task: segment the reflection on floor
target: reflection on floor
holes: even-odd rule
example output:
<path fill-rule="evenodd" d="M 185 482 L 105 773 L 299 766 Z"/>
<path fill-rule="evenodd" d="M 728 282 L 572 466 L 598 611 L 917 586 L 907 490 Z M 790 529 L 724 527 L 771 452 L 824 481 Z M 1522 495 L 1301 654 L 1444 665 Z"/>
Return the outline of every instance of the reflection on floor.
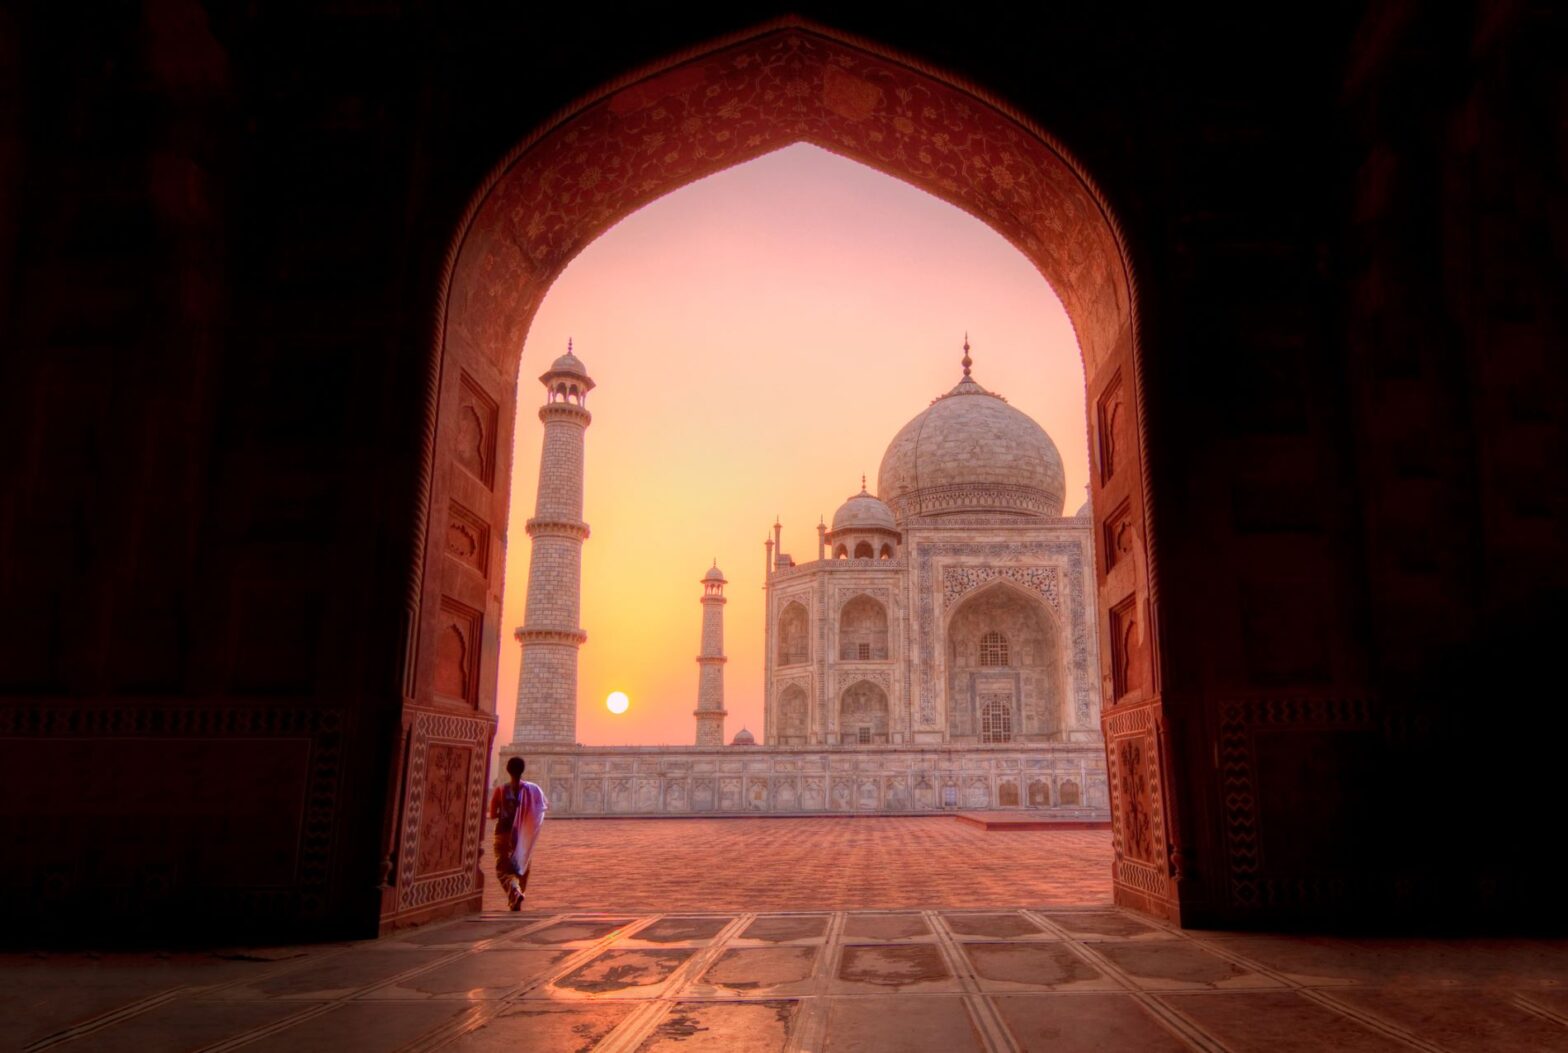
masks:
<path fill-rule="evenodd" d="M 489 913 L 368 943 L 204 955 L 0 958 L 0 1048 L 123 1050 L 275 1050 L 716 1051 L 750 1053 L 765 1051 L 1164 1050 L 1349 1050 L 1568 1051 L 1568 941 L 1366 939 L 1183 932 L 1104 907 L 787 913 Z"/>

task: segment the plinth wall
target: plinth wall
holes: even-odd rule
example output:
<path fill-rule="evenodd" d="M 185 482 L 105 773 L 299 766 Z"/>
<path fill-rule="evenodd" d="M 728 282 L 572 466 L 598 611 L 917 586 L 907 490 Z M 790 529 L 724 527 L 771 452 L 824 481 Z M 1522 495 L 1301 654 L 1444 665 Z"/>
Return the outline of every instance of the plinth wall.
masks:
<path fill-rule="evenodd" d="M 771 814 L 911 814 L 996 809 L 1094 819 L 1109 819 L 1105 752 L 1100 744 L 1055 744 L 1024 749 L 1003 747 L 862 747 L 853 749 L 769 747 L 527 747 L 513 744 L 502 748 L 501 763 L 520 753 L 528 763 L 526 777 L 546 790 L 553 816 L 637 816 Z"/>

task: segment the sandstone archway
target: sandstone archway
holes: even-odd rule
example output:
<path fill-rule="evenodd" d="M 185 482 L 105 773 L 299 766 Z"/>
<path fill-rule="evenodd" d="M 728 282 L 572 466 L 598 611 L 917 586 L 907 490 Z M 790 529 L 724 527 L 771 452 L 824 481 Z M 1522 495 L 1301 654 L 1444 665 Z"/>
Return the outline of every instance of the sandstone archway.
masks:
<path fill-rule="evenodd" d="M 1113 609 L 1138 630 L 1140 692 L 1103 704 L 1118 847 L 1115 880 L 1117 901 L 1175 918 L 1177 899 L 1158 673 L 1156 560 L 1147 546 L 1149 516 L 1133 277 L 1118 227 L 1092 181 L 1051 136 L 980 89 L 870 43 L 790 19 L 715 42 L 610 83 L 570 108 L 513 150 L 478 189 L 451 243 L 432 348 L 424 438 L 420 550 L 409 587 L 401 768 L 393 793 L 384 864 L 395 869 L 382 914 L 384 926 L 474 907 L 484 766 L 472 763 L 494 725 L 496 655 L 501 634 L 499 569 L 519 359 L 529 324 L 552 281 L 582 248 L 626 214 L 687 183 L 795 142 L 812 143 L 929 191 L 992 226 L 1035 263 L 1072 317 L 1084 358 L 1091 435 L 1094 507 L 1102 537 L 1131 537 L 1125 556 L 1100 569 L 1100 630 L 1109 640 Z M 443 660 L 458 649 L 481 660 L 468 697 L 452 697 Z M 463 559 L 455 536 L 478 531 L 489 559 Z M 1122 852 L 1126 829 L 1137 829 L 1136 852 Z"/>

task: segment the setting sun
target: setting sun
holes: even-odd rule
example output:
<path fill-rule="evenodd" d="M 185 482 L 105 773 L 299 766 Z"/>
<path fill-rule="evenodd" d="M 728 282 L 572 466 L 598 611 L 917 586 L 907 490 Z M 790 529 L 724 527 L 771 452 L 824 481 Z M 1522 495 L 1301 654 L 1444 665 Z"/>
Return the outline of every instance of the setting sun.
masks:
<path fill-rule="evenodd" d="M 624 692 L 618 691 L 614 691 L 609 694 L 606 701 L 607 707 L 611 713 L 618 714 L 622 714 L 626 712 L 629 706 L 629 701 L 628 697 Z"/>

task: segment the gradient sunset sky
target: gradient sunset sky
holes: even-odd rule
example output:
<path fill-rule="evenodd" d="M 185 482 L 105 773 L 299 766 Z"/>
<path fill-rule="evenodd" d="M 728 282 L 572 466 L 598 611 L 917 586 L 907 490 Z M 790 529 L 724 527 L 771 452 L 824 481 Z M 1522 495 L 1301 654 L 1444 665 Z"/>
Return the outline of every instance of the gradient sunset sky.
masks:
<path fill-rule="evenodd" d="M 589 636 L 579 655 L 578 740 L 586 745 L 693 743 L 702 576 L 716 558 L 726 577 L 726 741 L 745 726 L 762 739 L 764 541 L 777 514 L 783 524 L 783 549 L 799 563 L 817 558 L 817 523 L 858 490 L 863 472 L 873 493 L 883 450 L 901 426 L 959 380 L 964 332 L 969 333 L 976 380 L 1037 420 L 1057 443 L 1065 465 L 1069 516 L 1084 502 L 1087 462 L 1083 367 L 1069 320 L 1051 288 L 1027 260 L 985 224 L 918 189 L 812 146 L 796 145 L 682 188 L 630 216 L 586 248 L 551 288 L 534 321 L 522 357 L 503 606 L 498 742 L 511 740 L 521 653 L 511 631 L 523 621 L 530 548 L 523 523 L 533 514 L 542 428 L 535 413 L 545 394 L 536 378 L 571 339 L 597 386 L 587 401 L 594 419 L 586 434 L 585 517 L 593 533 L 582 549 L 582 626 Z M 604 702 L 614 689 L 630 695 L 629 712 L 612 716 Z"/>

